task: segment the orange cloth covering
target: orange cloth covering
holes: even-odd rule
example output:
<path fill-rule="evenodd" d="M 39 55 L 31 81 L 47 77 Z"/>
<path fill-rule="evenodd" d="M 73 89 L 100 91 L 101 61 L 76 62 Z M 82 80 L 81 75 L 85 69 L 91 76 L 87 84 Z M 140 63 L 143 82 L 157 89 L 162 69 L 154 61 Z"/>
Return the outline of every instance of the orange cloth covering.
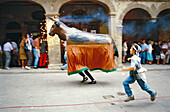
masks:
<path fill-rule="evenodd" d="M 116 71 L 116 65 L 114 59 L 114 57 L 113 44 L 109 44 L 103 45 L 95 44 L 97 45 L 67 45 L 67 55 L 68 71 L 68 75 L 75 74 L 75 73 L 79 73 L 87 69 L 90 69 L 91 71 L 96 70 L 102 70 L 104 72 L 109 72 Z"/>

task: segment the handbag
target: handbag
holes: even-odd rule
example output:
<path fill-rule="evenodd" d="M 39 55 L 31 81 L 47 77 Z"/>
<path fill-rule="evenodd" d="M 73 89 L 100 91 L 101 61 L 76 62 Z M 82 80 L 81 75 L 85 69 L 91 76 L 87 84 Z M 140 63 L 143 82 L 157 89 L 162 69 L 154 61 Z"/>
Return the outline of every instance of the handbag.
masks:
<path fill-rule="evenodd" d="M 139 73 L 135 70 L 133 72 L 132 69 L 129 73 L 131 77 L 135 80 L 137 79 L 137 76 L 135 76 Z"/>
<path fill-rule="evenodd" d="M 24 50 L 28 50 L 28 48 L 26 44 L 24 42 Z"/>

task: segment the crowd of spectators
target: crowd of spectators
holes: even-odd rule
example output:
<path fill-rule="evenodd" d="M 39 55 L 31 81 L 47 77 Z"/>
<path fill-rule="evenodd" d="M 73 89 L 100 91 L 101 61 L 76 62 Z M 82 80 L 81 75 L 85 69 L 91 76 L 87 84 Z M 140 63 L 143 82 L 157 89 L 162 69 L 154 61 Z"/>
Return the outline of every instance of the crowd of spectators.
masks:
<path fill-rule="evenodd" d="M 122 58 L 122 62 L 124 63 L 127 62 L 127 59 L 132 56 L 130 54 L 130 49 L 132 45 L 136 43 L 136 44 L 140 45 L 141 49 L 140 56 L 142 65 L 143 64 L 154 64 L 152 63 L 161 64 L 169 64 L 170 62 L 170 39 L 168 39 L 165 41 L 160 40 L 156 41 L 153 41 L 150 39 L 146 41 L 147 40 L 143 39 L 139 41 L 137 41 L 139 42 L 135 41 L 130 45 L 128 45 L 128 41 L 126 40 L 124 40 L 122 48 L 123 48 L 122 51 L 123 51 L 122 56 L 123 54 Z"/>
<path fill-rule="evenodd" d="M 14 41 L 10 40 L 6 40 L 6 42 L 2 45 L 0 45 L 0 70 L 4 68 L 5 69 L 10 69 L 10 67 L 18 67 L 18 66 L 23 68 L 24 69 L 30 70 L 32 68 L 36 69 L 39 67 L 43 68 L 47 67 L 48 63 L 47 42 L 47 36 L 45 33 L 43 36 L 39 35 L 35 36 L 32 36 L 28 34 L 26 36 L 22 36 L 22 38 L 21 42 L 17 45 L 18 44 Z"/>

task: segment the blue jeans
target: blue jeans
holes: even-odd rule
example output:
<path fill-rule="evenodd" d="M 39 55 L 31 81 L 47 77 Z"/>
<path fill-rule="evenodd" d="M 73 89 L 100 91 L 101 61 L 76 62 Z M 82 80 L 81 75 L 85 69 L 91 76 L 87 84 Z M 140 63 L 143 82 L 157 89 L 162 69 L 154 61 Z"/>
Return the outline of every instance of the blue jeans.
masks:
<path fill-rule="evenodd" d="M 123 81 L 124 88 L 126 93 L 128 96 L 132 96 L 133 95 L 131 90 L 129 86 L 129 84 L 131 84 L 135 82 L 135 80 L 130 76 L 128 76 L 126 80 Z M 142 90 L 143 90 L 147 92 L 151 95 L 154 95 L 154 93 L 146 84 L 142 79 L 136 79 L 138 83 Z"/>
<path fill-rule="evenodd" d="M 37 67 L 38 66 L 39 58 L 38 53 L 34 47 L 33 49 L 33 53 L 35 58 L 34 61 L 34 67 Z"/>
<path fill-rule="evenodd" d="M 142 64 L 143 63 L 145 63 L 146 56 L 146 52 L 140 52 L 140 56 Z"/>
<path fill-rule="evenodd" d="M 66 64 L 61 67 L 63 69 L 67 69 L 67 52 L 66 54 L 65 52 L 64 57 Z"/>
<path fill-rule="evenodd" d="M 11 55 L 9 51 L 4 51 L 6 59 L 5 62 L 5 68 L 9 67 L 11 59 Z"/>

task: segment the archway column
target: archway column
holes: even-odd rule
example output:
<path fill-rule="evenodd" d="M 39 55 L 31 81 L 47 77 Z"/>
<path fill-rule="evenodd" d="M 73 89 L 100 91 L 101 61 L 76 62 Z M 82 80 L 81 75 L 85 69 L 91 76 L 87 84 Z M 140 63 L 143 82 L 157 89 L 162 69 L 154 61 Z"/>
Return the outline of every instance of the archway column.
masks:
<path fill-rule="evenodd" d="M 113 38 L 117 47 L 119 56 L 116 60 L 116 63 L 118 67 L 121 67 L 122 65 L 122 31 L 123 27 L 122 24 L 121 26 L 122 22 L 118 20 L 117 22 L 116 18 L 116 14 L 112 13 L 111 15 L 110 13 L 109 24 L 109 33 Z"/>
<path fill-rule="evenodd" d="M 116 14 L 115 13 L 111 13 L 109 17 L 109 33 L 112 37 L 117 47 L 118 43 L 117 40 L 117 36 L 116 23 Z M 116 64 L 118 67 L 118 59 L 119 58 L 115 57 Z"/>
<path fill-rule="evenodd" d="M 46 21 L 47 33 L 48 49 L 49 62 L 48 69 L 59 69 L 57 70 L 61 69 L 62 64 L 61 63 L 61 54 L 60 41 L 59 37 L 57 35 L 53 36 L 50 36 L 49 33 L 50 30 L 52 25 L 55 23 L 48 18 L 49 17 L 54 17 L 58 18 L 59 16 L 59 14 L 46 14 Z"/>
<path fill-rule="evenodd" d="M 122 67 L 122 34 L 123 28 L 122 21 L 118 20 L 117 24 L 116 28 L 117 26 L 116 30 L 117 28 L 117 37 L 116 35 L 117 38 L 116 39 L 118 52 L 119 54 L 118 61 L 117 59 L 118 63 L 118 67 Z"/>
<path fill-rule="evenodd" d="M 116 33 L 116 14 L 112 13 L 111 15 L 110 13 L 109 22 L 109 33 L 115 41 Z"/>

